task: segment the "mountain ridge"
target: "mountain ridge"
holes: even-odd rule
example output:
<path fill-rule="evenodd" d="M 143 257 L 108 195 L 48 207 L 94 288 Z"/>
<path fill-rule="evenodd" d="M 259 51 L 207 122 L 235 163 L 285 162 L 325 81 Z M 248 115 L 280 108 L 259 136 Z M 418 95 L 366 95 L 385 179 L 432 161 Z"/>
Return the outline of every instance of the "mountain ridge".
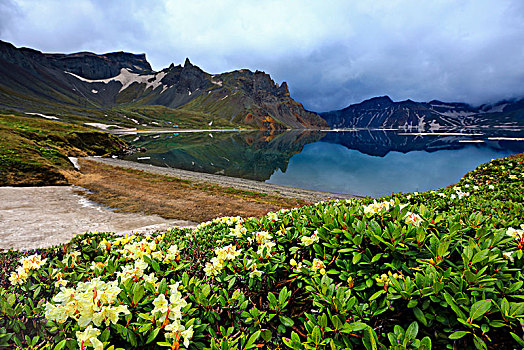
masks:
<path fill-rule="evenodd" d="M 430 131 L 449 128 L 480 126 L 524 126 L 524 99 L 508 100 L 503 100 L 491 105 L 486 104 L 476 107 L 460 102 L 445 102 L 437 100 L 426 102 L 416 102 L 410 99 L 395 102 L 388 96 L 379 96 L 368 99 L 356 104 L 352 104 L 342 109 L 333 111 L 319 113 L 328 123 L 331 128 L 388 128 L 425 130 Z"/>
<path fill-rule="evenodd" d="M 156 105 L 169 109 L 171 123 L 176 125 L 177 115 L 206 124 L 237 125 L 263 129 L 310 128 L 324 128 L 328 125 L 318 114 L 308 111 L 291 97 L 286 83 L 278 84 L 266 73 L 259 71 L 240 70 L 212 75 L 195 66 L 187 58 L 183 65 L 172 65 L 159 71 L 153 71 L 145 55 L 122 52 L 99 54 L 88 52 L 68 54 L 53 53 L 49 54 L 28 48 L 17 48 L 9 43 L 0 41 L 0 108 L 20 111 L 39 112 L 43 109 L 53 111 L 82 109 L 82 113 L 89 114 L 91 110 L 107 110 L 122 108 L 138 110 L 136 115 L 140 116 L 142 109 L 149 110 Z M 114 117 L 122 122 L 126 116 L 122 114 Z M 152 120 L 147 121 L 145 116 L 146 125 L 151 126 Z M 137 124 L 143 124 L 141 119 Z"/>

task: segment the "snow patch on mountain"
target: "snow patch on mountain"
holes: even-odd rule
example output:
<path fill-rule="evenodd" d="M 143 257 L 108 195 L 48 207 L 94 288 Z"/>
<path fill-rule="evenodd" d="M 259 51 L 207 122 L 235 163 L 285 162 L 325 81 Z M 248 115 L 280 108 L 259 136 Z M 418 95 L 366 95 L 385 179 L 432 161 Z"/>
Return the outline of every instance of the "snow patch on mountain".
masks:
<path fill-rule="evenodd" d="M 134 83 L 145 84 L 145 89 L 151 87 L 153 90 L 162 85 L 163 90 L 168 88 L 168 86 L 162 84 L 161 80 L 165 77 L 166 73 L 163 71 L 158 73 L 152 74 L 143 75 L 131 72 L 128 68 L 122 68 L 119 75 L 111 78 L 93 80 L 85 78 L 70 72 L 65 71 L 65 73 L 73 76 L 78 79 L 88 83 L 102 83 L 106 84 L 113 81 L 118 82 L 123 85 L 119 91 L 120 92 L 124 90 Z"/>

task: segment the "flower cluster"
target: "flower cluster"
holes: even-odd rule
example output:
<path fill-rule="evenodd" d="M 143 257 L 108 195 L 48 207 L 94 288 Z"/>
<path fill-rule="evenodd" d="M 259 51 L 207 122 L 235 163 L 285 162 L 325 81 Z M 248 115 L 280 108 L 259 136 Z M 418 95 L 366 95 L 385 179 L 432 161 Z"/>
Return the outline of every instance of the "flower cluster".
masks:
<path fill-rule="evenodd" d="M 79 256 L 81 256 L 81 253 L 77 251 L 72 251 L 64 256 L 62 262 L 65 266 L 70 268 L 74 268 L 77 262 Z"/>
<path fill-rule="evenodd" d="M 394 200 L 389 200 L 391 201 L 376 202 L 375 200 L 372 204 L 365 206 L 364 207 L 364 214 L 368 216 L 370 216 L 381 213 L 383 209 L 387 210 L 391 209 L 389 208 L 394 205 Z"/>
<path fill-rule="evenodd" d="M 178 288 L 179 286 L 179 281 L 175 284 L 169 286 L 170 292 L 169 301 L 164 294 L 159 294 L 153 302 L 154 308 L 151 312 L 157 321 L 157 325 L 164 326 L 166 331 L 167 331 L 166 338 L 175 338 L 182 336 L 184 339 L 184 346 L 189 347 L 189 342 L 193 335 L 193 327 L 191 326 L 186 329 L 180 322 L 182 318 L 182 309 L 188 304 L 183 298 Z"/>
<path fill-rule="evenodd" d="M 511 228 L 511 227 L 507 229 L 506 234 L 514 238 L 519 241 L 522 240 L 524 233 L 524 224 L 521 224 L 520 227 L 522 229 L 517 229 Z"/>
<path fill-rule="evenodd" d="M 257 243 L 258 243 L 258 247 L 257 254 L 263 257 L 268 258 L 270 257 L 272 249 L 276 246 L 276 243 L 270 240 L 274 237 L 266 231 L 261 231 L 259 232 L 255 232 L 254 234 L 254 238 Z"/>
<path fill-rule="evenodd" d="M 303 263 L 301 262 L 297 263 L 295 259 L 291 258 L 293 259 L 290 259 L 290 265 L 293 267 L 295 272 L 300 272 L 303 266 Z"/>
<path fill-rule="evenodd" d="M 455 192 L 455 194 L 451 194 L 450 197 L 451 199 L 455 199 L 456 198 L 461 199 L 466 196 L 469 196 L 470 194 L 470 192 L 466 192 L 462 191 L 461 187 L 455 186 L 454 185 L 453 189 Z"/>
<path fill-rule="evenodd" d="M 324 274 L 326 273 L 325 269 L 326 267 L 323 261 L 320 260 L 316 258 L 313 261 L 311 268 L 311 269 L 313 272 L 317 272 L 317 270 L 320 274 Z"/>
<path fill-rule="evenodd" d="M 412 212 L 407 212 L 405 216 L 405 220 L 406 224 L 411 224 L 414 226 L 419 226 L 420 224 L 423 220 L 420 215 L 417 214 Z"/>
<path fill-rule="evenodd" d="M 241 250 L 237 250 L 236 246 L 230 245 L 220 248 L 215 248 L 215 254 L 216 256 L 211 259 L 211 262 L 208 262 L 204 270 L 207 276 L 215 276 L 219 274 L 222 270 L 224 266 L 224 262 L 234 260 L 241 252 Z"/>
<path fill-rule="evenodd" d="M 384 283 L 384 288 L 387 288 L 388 286 L 391 282 L 391 278 L 393 278 L 397 280 L 400 279 L 404 279 L 404 277 L 402 273 L 398 274 L 399 273 L 393 273 L 390 271 L 388 271 L 388 274 L 383 274 L 379 277 L 375 278 L 376 282 L 379 283 Z"/>
<path fill-rule="evenodd" d="M 16 271 L 12 272 L 9 278 L 12 285 L 21 285 L 27 280 L 28 276 L 30 270 L 37 270 L 44 265 L 47 259 L 42 260 L 40 255 L 36 254 L 23 258 L 19 260 L 20 265 L 17 267 Z"/>
<path fill-rule="evenodd" d="M 247 230 L 240 222 L 236 224 L 234 228 L 230 228 L 230 235 L 235 237 L 239 238 L 246 234 L 247 232 Z"/>
<path fill-rule="evenodd" d="M 180 258 L 180 252 L 178 246 L 179 245 L 174 244 L 169 247 L 165 253 L 163 251 L 159 250 L 152 253 L 151 256 L 156 260 L 165 262 L 178 261 Z"/>
<path fill-rule="evenodd" d="M 201 223 L 194 229 L 194 233 L 204 228 L 213 224 L 225 224 L 228 226 L 232 226 L 243 222 L 244 219 L 238 216 L 234 217 L 222 217 L 213 219 L 213 220 Z"/>
<path fill-rule="evenodd" d="M 117 272 L 117 277 L 120 277 L 122 282 L 124 282 L 132 278 L 135 282 L 144 275 L 144 271 L 147 269 L 148 265 L 144 260 L 140 259 L 135 261 L 134 264 L 130 264 L 122 266 L 122 271 Z"/>
<path fill-rule="evenodd" d="M 83 350 L 88 347 L 92 347 L 96 350 L 103 350 L 103 344 L 97 337 L 100 335 L 101 331 L 95 328 L 90 325 L 89 324 L 83 332 L 79 331 L 76 332 L 76 337 L 79 344 L 80 349 Z"/>
<path fill-rule="evenodd" d="M 302 236 L 301 238 L 301 242 L 304 246 L 308 246 L 318 242 L 319 240 L 318 234 L 318 230 L 315 230 L 313 234 L 310 236 Z"/>
<path fill-rule="evenodd" d="M 268 214 L 267 212 L 267 216 L 268 220 L 275 222 L 278 221 L 278 214 L 273 212 L 269 212 Z"/>
<path fill-rule="evenodd" d="M 145 256 L 151 256 L 151 253 L 157 250 L 157 245 L 153 242 L 149 242 L 145 239 L 133 242 L 126 243 L 128 244 L 123 245 L 121 249 L 117 251 L 121 253 L 125 257 L 135 260 L 141 259 Z"/>
<path fill-rule="evenodd" d="M 117 297 L 121 290 L 118 286 L 117 281 L 105 282 L 100 280 L 100 278 L 95 278 L 90 281 L 78 283 L 77 288 L 62 288 L 60 292 L 51 299 L 58 305 L 47 303 L 45 313 L 46 318 L 63 324 L 69 318 L 77 320 L 79 326 L 83 328 L 92 323 L 99 327 L 104 321 L 107 326 L 110 322 L 116 324 L 120 313 L 128 314 L 127 305 L 114 305 L 117 301 Z"/>

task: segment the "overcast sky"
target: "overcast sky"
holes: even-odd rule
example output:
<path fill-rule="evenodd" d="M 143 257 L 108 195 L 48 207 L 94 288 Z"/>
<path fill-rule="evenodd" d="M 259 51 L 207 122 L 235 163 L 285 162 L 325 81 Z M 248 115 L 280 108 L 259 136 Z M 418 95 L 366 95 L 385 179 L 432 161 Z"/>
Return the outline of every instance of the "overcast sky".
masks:
<path fill-rule="evenodd" d="M 121 1 L 101 0 L 0 0 L 0 39 L 21 46 L 31 47 L 46 52 L 70 52 L 89 51 L 99 53 L 122 51 L 145 54 L 155 70 L 159 70 L 172 63 L 181 64 L 186 57 L 206 71 L 216 73 L 243 68 L 265 70 L 278 82 L 287 81 L 293 97 L 311 110 L 320 111 L 338 109 L 374 96 L 389 95 L 394 100 L 412 99 L 418 101 L 437 99 L 481 104 L 507 98 L 524 97 L 524 0 L 443 0 L 439 1 L 401 0 L 338 1 L 320 0 L 303 1 L 241 0 L 210 0 L 160 1 L 130 0 Z"/>

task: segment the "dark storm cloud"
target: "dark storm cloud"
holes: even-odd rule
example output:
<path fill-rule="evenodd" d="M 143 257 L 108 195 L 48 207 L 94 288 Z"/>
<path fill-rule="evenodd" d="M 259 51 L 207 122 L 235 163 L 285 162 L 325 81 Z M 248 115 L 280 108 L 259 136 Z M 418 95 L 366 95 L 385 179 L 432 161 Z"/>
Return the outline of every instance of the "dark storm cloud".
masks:
<path fill-rule="evenodd" d="M 53 0 L 0 0 L 0 39 L 48 52 L 71 52 L 87 50 L 97 52 L 124 50 L 138 53 L 144 51 L 155 69 L 161 69 L 172 62 L 181 63 L 187 57 L 207 71 L 214 73 L 243 68 L 266 70 L 278 82 L 287 81 L 293 96 L 311 110 L 321 111 L 341 108 L 369 97 L 387 94 L 394 99 L 464 101 L 475 105 L 524 95 L 524 2 L 520 0 L 417 1 L 413 0 L 337 1 L 172 1 L 168 0 L 151 2 L 137 1 L 78 0 L 73 2 Z"/>

